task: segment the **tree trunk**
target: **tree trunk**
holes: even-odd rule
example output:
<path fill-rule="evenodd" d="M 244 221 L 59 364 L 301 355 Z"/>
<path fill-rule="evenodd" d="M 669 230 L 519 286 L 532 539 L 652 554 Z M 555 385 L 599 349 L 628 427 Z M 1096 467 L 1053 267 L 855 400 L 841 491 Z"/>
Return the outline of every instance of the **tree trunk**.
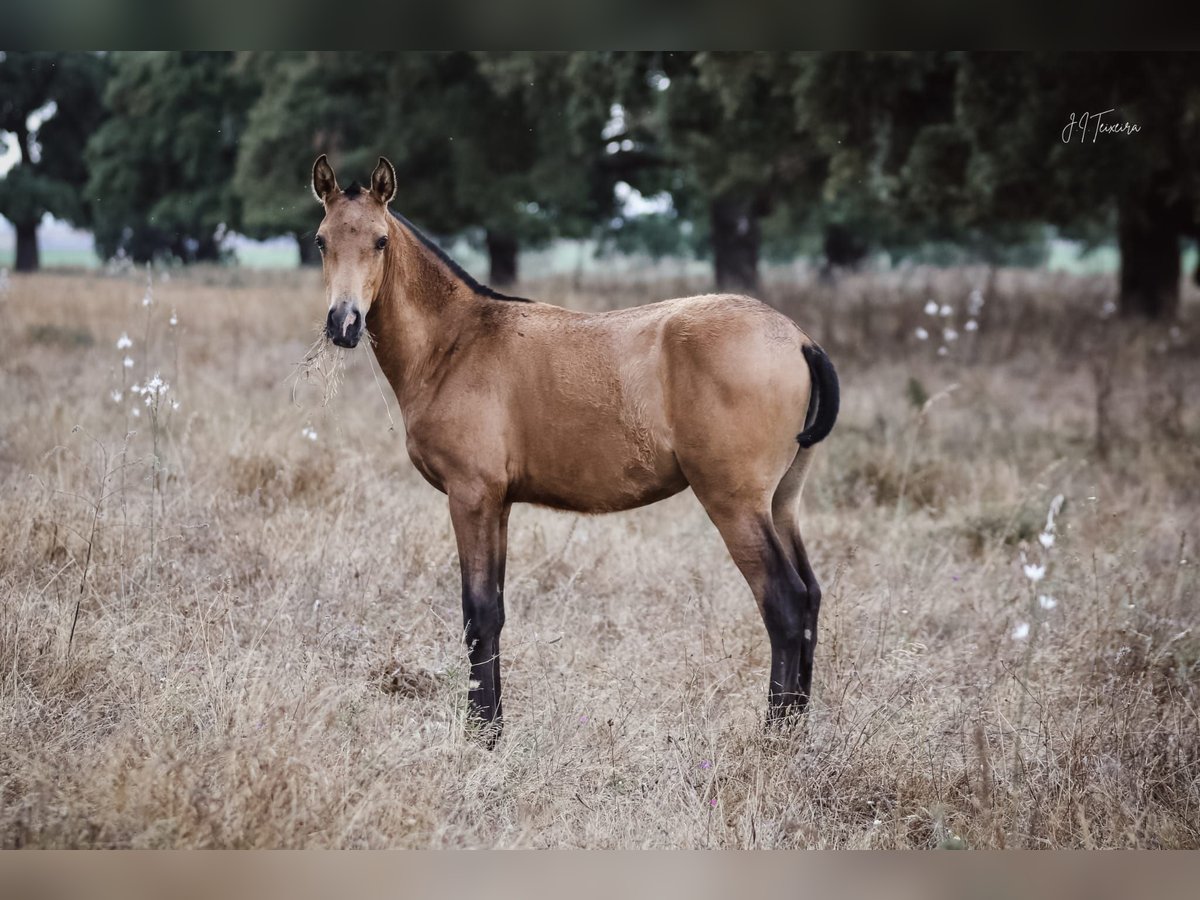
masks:
<path fill-rule="evenodd" d="M 759 286 L 758 264 L 760 244 L 760 226 L 758 205 L 752 197 L 734 194 L 729 194 L 713 199 L 710 211 L 715 280 L 718 290 L 756 291 Z"/>
<path fill-rule="evenodd" d="M 195 250 L 194 262 L 219 262 L 221 258 L 221 245 L 214 236 L 208 235 L 199 239 Z"/>
<path fill-rule="evenodd" d="M 489 283 L 502 288 L 516 283 L 518 271 L 518 258 L 519 242 L 514 236 L 504 233 L 499 233 L 489 229 L 486 234 L 486 242 L 489 258 Z"/>
<path fill-rule="evenodd" d="M 15 270 L 19 272 L 32 272 L 38 270 L 40 263 L 40 258 L 37 233 L 38 222 L 15 223 L 16 235 L 15 262 Z"/>
<path fill-rule="evenodd" d="M 1156 199 L 1139 198 L 1140 202 L 1127 199 L 1120 202 L 1118 210 L 1118 235 L 1120 255 L 1120 277 L 1119 313 L 1124 317 L 1139 317 L 1159 321 L 1170 320 L 1177 315 L 1180 299 L 1180 283 L 1182 270 L 1180 238 L 1177 227 L 1165 205 Z"/>
<path fill-rule="evenodd" d="M 321 255 L 316 245 L 313 235 L 311 233 L 304 235 L 298 233 L 295 237 L 299 251 L 300 265 L 305 267 L 310 266 L 319 266 L 321 263 Z"/>

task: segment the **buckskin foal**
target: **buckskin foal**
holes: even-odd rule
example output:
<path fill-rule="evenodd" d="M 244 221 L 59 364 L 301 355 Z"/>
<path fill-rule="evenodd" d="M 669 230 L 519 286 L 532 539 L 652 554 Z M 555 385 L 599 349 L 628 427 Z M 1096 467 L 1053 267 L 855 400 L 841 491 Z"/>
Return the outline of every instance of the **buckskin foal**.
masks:
<path fill-rule="evenodd" d="M 328 300 L 327 335 L 338 347 L 353 348 L 368 331 L 380 366 L 394 391 L 404 419 L 409 457 L 422 475 L 448 498 L 461 566 L 465 640 L 471 663 L 469 703 L 491 746 L 501 727 L 500 633 L 505 620 L 503 595 L 507 523 L 512 503 L 533 503 L 587 514 L 623 510 L 658 501 L 691 487 L 715 525 L 756 599 L 771 642 L 769 717 L 779 719 L 805 710 L 810 694 L 821 592 L 805 551 L 798 520 L 798 501 L 817 443 L 830 433 L 839 411 L 838 379 L 826 354 L 794 322 L 755 299 L 732 295 L 695 296 L 605 313 L 584 313 L 500 294 L 474 281 L 408 221 L 388 210 L 396 191 L 396 171 L 381 157 L 367 187 L 340 188 L 325 155 L 315 162 L 311 184 L 326 213 L 317 233 Z"/>

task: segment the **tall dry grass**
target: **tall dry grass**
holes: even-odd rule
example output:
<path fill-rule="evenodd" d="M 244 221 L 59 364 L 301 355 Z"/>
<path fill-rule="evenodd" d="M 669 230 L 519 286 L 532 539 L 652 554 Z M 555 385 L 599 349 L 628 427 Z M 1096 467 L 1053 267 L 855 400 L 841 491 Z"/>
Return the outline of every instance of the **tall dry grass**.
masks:
<path fill-rule="evenodd" d="M 7 335 L 0 373 L 0 844 L 9 847 L 1195 847 L 1200 845 L 1200 634 L 1196 606 L 1200 471 L 1196 302 L 1177 331 L 1133 329 L 1102 313 L 1112 294 L 1108 281 L 1016 272 L 920 271 L 846 279 L 836 287 L 781 277 L 765 293 L 825 343 L 843 375 L 844 414 L 814 469 L 806 496 L 806 537 L 826 594 L 812 710 L 795 734 L 763 732 L 768 646 L 750 595 L 691 495 L 627 514 L 585 519 L 519 507 L 512 519 L 505 651 L 507 732 L 490 754 L 463 737 L 465 665 L 459 641 L 458 572 L 445 502 L 409 466 L 396 401 L 378 385 L 367 352 L 348 357 L 344 383 L 326 406 L 320 382 L 288 381 L 324 311 L 315 277 L 201 270 L 154 284 L 146 307 L 144 275 L 15 275 L 0 304 Z M 526 285 L 533 295 L 597 309 L 647 301 L 699 286 L 624 281 Z M 1050 548 L 1040 543 L 1052 497 L 1065 497 Z M 148 406 L 142 389 L 156 372 L 169 387 Z M 971 290 L 986 300 L 966 331 Z M 958 335 L 938 357 L 946 326 Z M 1022 564 L 1046 569 L 1035 584 Z"/>

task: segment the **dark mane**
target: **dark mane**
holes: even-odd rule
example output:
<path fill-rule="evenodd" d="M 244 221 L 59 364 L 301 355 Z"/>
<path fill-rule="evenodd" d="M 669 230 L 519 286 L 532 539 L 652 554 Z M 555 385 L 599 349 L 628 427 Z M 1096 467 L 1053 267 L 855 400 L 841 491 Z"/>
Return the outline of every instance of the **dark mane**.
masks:
<path fill-rule="evenodd" d="M 357 181 L 353 181 L 343 192 L 344 196 L 349 199 L 353 199 L 359 196 L 363 192 L 363 187 Z"/>
<path fill-rule="evenodd" d="M 496 300 L 527 303 L 534 302 L 526 298 L 504 294 L 478 282 L 431 239 L 422 232 L 406 218 L 395 211 L 391 211 L 392 215 L 447 266 L 456 277 L 465 284 L 476 294 L 482 297 Z M 350 191 L 357 185 L 353 185 L 345 191 L 349 197 Z"/>

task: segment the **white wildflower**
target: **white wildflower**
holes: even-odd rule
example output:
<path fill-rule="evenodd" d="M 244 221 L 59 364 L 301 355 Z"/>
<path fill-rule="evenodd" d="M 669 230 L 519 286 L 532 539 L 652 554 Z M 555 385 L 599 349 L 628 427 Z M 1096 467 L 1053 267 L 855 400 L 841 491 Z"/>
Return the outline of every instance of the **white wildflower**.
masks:
<path fill-rule="evenodd" d="M 1057 605 L 1057 600 L 1049 595 L 1039 595 L 1038 600 L 1040 607 L 1044 610 L 1048 611 L 1054 609 Z"/>
<path fill-rule="evenodd" d="M 178 400 L 171 400 L 171 406 L 172 410 L 177 410 L 180 408 L 180 404 Z"/>
<path fill-rule="evenodd" d="M 977 316 L 980 312 L 984 304 L 984 297 L 982 292 L 979 288 L 975 288 L 970 292 L 967 303 L 968 313 L 972 316 Z"/>
<path fill-rule="evenodd" d="M 1024 574 L 1031 582 L 1036 583 L 1041 581 L 1045 577 L 1046 568 L 1044 565 L 1026 564 L 1023 567 Z"/>
<path fill-rule="evenodd" d="M 931 299 L 927 301 L 923 311 L 930 316 L 937 316 L 939 308 L 938 305 L 934 300 Z"/>
<path fill-rule="evenodd" d="M 952 343 L 958 339 L 958 332 L 953 328 L 944 328 L 943 335 L 944 340 L 948 343 Z"/>
<path fill-rule="evenodd" d="M 116 348 L 119 350 L 124 350 L 130 348 L 132 345 L 132 341 L 126 333 L 123 333 L 118 339 L 116 343 Z"/>
<path fill-rule="evenodd" d="M 1028 637 L 1030 630 L 1030 623 L 1022 622 L 1015 627 L 1012 632 L 1012 639 L 1019 641 L 1024 640 Z"/>
<path fill-rule="evenodd" d="M 1055 542 L 1055 535 L 1049 531 L 1045 531 L 1038 535 L 1039 542 L 1044 548 L 1049 549 L 1053 547 Z"/>
<path fill-rule="evenodd" d="M 1101 317 L 1108 319 L 1117 312 L 1117 306 L 1115 302 L 1111 300 L 1106 301 L 1101 310 Z"/>
<path fill-rule="evenodd" d="M 134 361 L 130 356 L 125 356 L 123 363 L 124 368 L 131 369 L 134 365 Z"/>
<path fill-rule="evenodd" d="M 141 304 L 144 307 L 150 307 L 153 301 L 151 291 L 148 289 L 143 298 Z"/>
<path fill-rule="evenodd" d="M 978 330 L 978 323 L 975 319 L 971 319 L 966 322 L 964 326 L 964 330 L 968 332 L 974 332 Z"/>
<path fill-rule="evenodd" d="M 953 313 L 953 308 L 947 304 L 941 305 L 940 312 L 941 317 L 950 317 Z"/>
<path fill-rule="evenodd" d="M 301 430 L 301 435 L 309 440 L 314 442 L 319 438 L 316 430 L 310 426 L 306 426 Z"/>
<path fill-rule="evenodd" d="M 169 325 L 173 327 L 178 324 L 178 318 L 176 313 L 173 309 L 171 316 L 168 321 Z"/>
<path fill-rule="evenodd" d="M 918 340 L 923 341 L 927 340 L 929 336 L 929 332 L 925 328 L 921 327 L 917 327 L 914 332 L 914 335 Z"/>
<path fill-rule="evenodd" d="M 133 416 L 136 417 L 140 417 L 140 411 L 138 408 L 134 407 L 131 411 Z"/>
<path fill-rule="evenodd" d="M 939 346 L 937 353 L 938 356 L 944 356 L 948 355 L 948 348 L 945 346 Z"/>
<path fill-rule="evenodd" d="M 141 393 L 144 397 L 145 405 L 148 407 L 156 406 L 170 389 L 170 385 L 162 379 L 159 373 L 156 373 L 145 385 L 138 390 L 136 384 L 132 390 L 136 393 Z"/>
<path fill-rule="evenodd" d="M 123 393 L 119 390 L 113 390 L 110 394 L 111 398 L 114 403 L 120 403 L 123 398 Z"/>

